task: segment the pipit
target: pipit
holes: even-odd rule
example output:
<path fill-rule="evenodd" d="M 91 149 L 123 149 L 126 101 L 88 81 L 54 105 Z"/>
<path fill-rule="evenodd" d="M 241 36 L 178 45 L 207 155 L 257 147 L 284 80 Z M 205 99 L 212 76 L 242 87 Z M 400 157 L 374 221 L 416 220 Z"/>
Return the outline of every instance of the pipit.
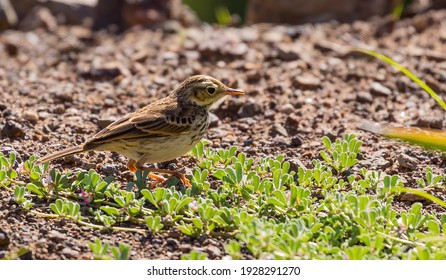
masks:
<path fill-rule="evenodd" d="M 209 111 L 212 105 L 223 96 L 245 94 L 242 90 L 228 87 L 216 79 L 209 76 L 199 75 L 187 78 L 171 94 L 117 120 L 80 145 L 62 150 L 38 159 L 38 164 L 53 160 L 70 155 L 93 150 L 104 151 L 112 151 L 123 155 L 128 158 L 127 166 L 132 173 L 139 169 L 145 171 L 169 174 L 178 177 L 186 186 L 191 187 L 190 183 L 184 174 L 177 171 L 167 170 L 144 166 L 145 163 L 158 163 L 169 161 L 187 153 L 201 140 L 208 128 L 209 122 Z M 149 173 L 149 177 L 164 182 L 164 177 Z"/>

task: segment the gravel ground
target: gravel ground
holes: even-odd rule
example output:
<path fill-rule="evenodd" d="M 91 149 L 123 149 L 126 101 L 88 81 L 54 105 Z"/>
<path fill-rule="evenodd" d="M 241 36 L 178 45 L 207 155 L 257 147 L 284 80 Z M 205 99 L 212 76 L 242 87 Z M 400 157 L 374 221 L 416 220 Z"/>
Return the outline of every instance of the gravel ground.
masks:
<path fill-rule="evenodd" d="M 331 23 L 299 26 L 261 25 L 227 29 L 207 26 L 184 29 L 174 22 L 168 22 L 161 28 L 154 30 L 133 29 L 117 35 L 91 31 L 82 27 L 59 26 L 52 32 L 41 29 L 30 32 L 9 31 L 0 34 L 0 131 L 0 151 L 6 154 L 16 150 L 22 161 L 32 155 L 43 155 L 85 140 L 115 119 L 166 95 L 186 77 L 196 74 L 206 74 L 216 77 L 230 86 L 245 89 L 247 95 L 226 99 L 216 106 L 210 129 L 206 136 L 216 148 L 234 146 L 256 158 L 284 153 L 291 162 L 301 161 L 309 167 L 323 147 L 319 139 L 325 135 L 333 139 L 347 132 L 354 133 L 364 142 L 359 167 L 384 170 L 388 174 L 399 174 L 409 187 L 414 187 L 427 166 L 442 175 L 446 166 L 445 158 L 439 153 L 427 151 L 363 132 L 356 128 L 361 120 L 366 119 L 381 123 L 392 123 L 422 127 L 443 128 L 446 124 L 444 111 L 425 92 L 395 69 L 376 60 L 347 51 L 347 46 L 358 46 L 376 50 L 395 59 L 413 71 L 439 94 L 446 93 L 446 10 L 430 12 L 396 22 L 383 18 L 349 24 Z M 98 238 L 116 245 L 120 242 L 132 245 L 132 259 L 177 259 L 192 249 L 207 252 L 211 260 L 224 258 L 224 239 L 205 237 L 194 239 L 183 235 L 175 228 L 165 233 L 148 236 L 122 232 L 103 232 L 75 224 L 69 221 L 44 219 L 21 211 L 14 201 L 12 194 L 0 188 L 0 238 L 6 245 L 0 244 L 0 258 L 25 246 L 32 251 L 24 257 L 36 259 L 89 259 L 93 257 L 87 243 Z M 125 166 L 126 159 L 116 154 L 91 152 L 56 161 L 51 165 L 62 170 L 97 169 L 102 175 L 113 175 L 124 184 L 132 178 Z M 181 169 L 190 172 L 195 165 L 188 155 L 174 162 Z M 399 197 L 394 207 L 406 207 L 421 198 L 405 195 Z M 443 211 L 440 207 L 421 200 L 429 211 Z M 445 192 L 434 194 L 445 200 Z"/>

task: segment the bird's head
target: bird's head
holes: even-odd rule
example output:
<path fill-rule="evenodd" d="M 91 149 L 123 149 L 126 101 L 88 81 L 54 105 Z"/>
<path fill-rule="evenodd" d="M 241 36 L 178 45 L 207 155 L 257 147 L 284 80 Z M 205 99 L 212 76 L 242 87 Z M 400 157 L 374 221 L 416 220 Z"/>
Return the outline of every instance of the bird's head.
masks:
<path fill-rule="evenodd" d="M 191 102 L 199 106 L 203 106 L 209 108 L 218 100 L 223 97 L 227 95 L 239 95 L 244 94 L 243 90 L 231 88 L 225 85 L 221 82 L 213 77 L 202 75 L 198 75 L 187 78 L 185 81 L 183 81 L 179 87 L 175 89 L 172 95 L 176 96 L 180 100 L 187 102 Z"/>

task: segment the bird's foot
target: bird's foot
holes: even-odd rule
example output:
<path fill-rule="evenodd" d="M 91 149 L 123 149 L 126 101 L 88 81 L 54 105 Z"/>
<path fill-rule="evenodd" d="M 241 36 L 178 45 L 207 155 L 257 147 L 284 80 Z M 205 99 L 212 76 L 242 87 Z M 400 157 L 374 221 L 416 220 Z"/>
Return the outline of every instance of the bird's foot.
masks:
<path fill-rule="evenodd" d="M 185 174 L 179 173 L 176 175 L 175 176 L 181 180 L 184 185 L 190 188 L 192 188 L 192 184 L 190 183 L 189 179 L 187 179 Z"/>
<path fill-rule="evenodd" d="M 142 166 L 143 170 L 147 170 L 150 172 L 154 172 L 168 174 L 176 177 L 186 186 L 190 188 L 192 188 L 192 186 L 190 182 L 186 177 L 186 175 L 177 171 L 171 170 L 154 168 L 150 167 L 143 167 Z"/>
<path fill-rule="evenodd" d="M 148 173 L 148 177 L 149 177 L 156 180 L 152 186 L 152 188 L 156 187 L 160 184 L 162 184 L 166 182 L 166 179 L 163 177 L 152 173 Z"/>
<path fill-rule="evenodd" d="M 192 186 L 190 182 L 186 177 L 186 175 L 174 170 L 160 169 L 152 167 L 146 167 L 144 166 L 136 167 L 136 163 L 134 160 L 130 160 L 127 164 L 127 166 L 131 172 L 136 172 L 136 170 L 140 169 L 143 171 L 149 171 L 148 175 L 149 177 L 158 181 L 155 185 L 155 186 L 160 183 L 163 183 L 167 180 L 163 177 L 149 172 L 151 172 L 162 173 L 172 175 L 176 177 L 186 186 L 190 188 L 192 188 Z"/>

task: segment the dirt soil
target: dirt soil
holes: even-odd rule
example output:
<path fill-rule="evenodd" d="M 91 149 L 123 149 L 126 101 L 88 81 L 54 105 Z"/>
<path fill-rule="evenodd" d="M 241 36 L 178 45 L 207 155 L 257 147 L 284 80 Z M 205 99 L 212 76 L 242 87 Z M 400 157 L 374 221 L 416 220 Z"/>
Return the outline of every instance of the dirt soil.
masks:
<path fill-rule="evenodd" d="M 364 142 L 359 167 L 384 170 L 388 174 L 399 174 L 409 187 L 415 187 L 417 178 L 423 177 L 425 168 L 430 167 L 438 174 L 445 174 L 446 160 L 440 153 L 427 151 L 358 130 L 357 125 L 364 119 L 380 122 L 423 127 L 443 128 L 446 124 L 444 111 L 425 92 L 395 69 L 374 59 L 349 52 L 346 47 L 357 46 L 373 49 L 390 56 L 412 70 L 440 94 L 446 93 L 446 10 L 430 12 L 394 23 L 386 18 L 376 18 L 369 21 L 346 24 L 331 23 L 299 26 L 259 25 L 236 28 L 203 27 L 184 29 L 173 21 L 156 30 L 130 30 L 118 35 L 92 31 L 83 27 L 58 26 L 54 33 L 41 29 L 30 32 L 10 31 L 0 34 L 0 152 L 7 154 L 15 150 L 20 156 L 19 162 L 33 155 L 42 155 L 82 142 L 115 119 L 166 95 L 184 79 L 195 74 L 212 75 L 230 86 L 246 89 L 246 96 L 225 99 L 213 111 L 211 127 L 206 136 L 215 148 L 235 146 L 256 158 L 284 153 L 291 163 L 300 160 L 308 167 L 323 147 L 319 139 L 325 135 L 333 139 L 347 132 L 354 133 Z M 106 232 L 79 226 L 71 221 L 46 219 L 27 214 L 15 203 L 12 193 L 0 188 L 0 231 L 10 239 L 9 243 L 0 247 L 0 258 L 25 246 L 32 251 L 24 257 L 35 259 L 92 259 L 92 254 L 87 244 L 97 238 L 115 245 L 122 242 L 132 246 L 132 259 L 176 259 L 193 249 L 208 252 L 210 260 L 225 258 L 225 240 L 211 237 L 189 238 L 174 228 L 165 233 L 148 236 L 122 232 Z M 95 168 L 103 175 L 114 175 L 124 186 L 132 177 L 125 167 L 126 159 L 116 154 L 92 152 L 52 162 L 53 167 L 68 171 Z M 443 212 L 441 208 L 413 196 L 400 196 L 394 207 L 408 207 L 415 201 L 422 201 L 426 211 Z M 174 162 L 179 168 L 190 173 L 195 164 L 188 155 Z M 432 193 L 445 200 L 446 193 Z M 47 210 L 48 204 L 35 205 Z"/>

